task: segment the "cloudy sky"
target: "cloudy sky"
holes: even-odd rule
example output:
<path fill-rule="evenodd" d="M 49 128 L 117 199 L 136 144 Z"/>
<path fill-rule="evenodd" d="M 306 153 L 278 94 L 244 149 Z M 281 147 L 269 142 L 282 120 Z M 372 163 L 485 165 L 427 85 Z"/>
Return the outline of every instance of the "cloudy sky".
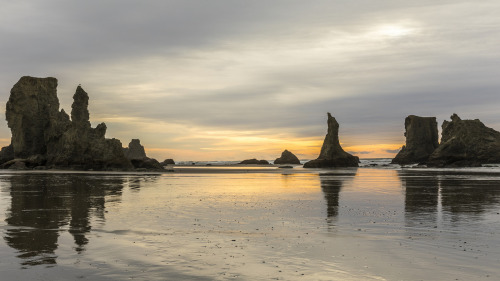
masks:
<path fill-rule="evenodd" d="M 500 131 L 500 0 L 465 1 L 331 0 L 327 1 L 279 0 L 245 0 L 72 1 L 64 0 L 26 1 L 0 0 L 0 104 L 5 105 L 11 89 L 21 76 L 55 77 L 59 80 L 58 94 L 62 107 L 69 113 L 75 88 L 80 84 L 90 95 L 90 115 L 93 126 L 104 121 L 108 127 L 107 137 L 119 138 L 126 147 L 131 138 L 140 138 L 150 157 L 184 160 L 240 160 L 248 158 L 275 159 L 286 147 L 303 159 L 317 158 L 326 131 L 326 113 L 330 111 L 340 124 L 340 139 L 345 150 L 361 157 L 393 157 L 404 142 L 404 118 L 408 115 L 437 116 L 439 125 L 455 111 L 464 119 L 478 119 Z M 0 127 L 0 140 L 4 146 L 10 142 L 10 132 L 4 120 Z"/>

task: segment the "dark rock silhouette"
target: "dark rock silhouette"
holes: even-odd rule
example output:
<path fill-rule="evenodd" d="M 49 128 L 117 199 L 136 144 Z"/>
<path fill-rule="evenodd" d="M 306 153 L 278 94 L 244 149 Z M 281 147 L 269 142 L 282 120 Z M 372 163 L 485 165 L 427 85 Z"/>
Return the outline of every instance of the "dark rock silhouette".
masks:
<path fill-rule="evenodd" d="M 14 159 L 14 152 L 12 144 L 2 148 L 0 152 L 0 163 L 4 163 Z"/>
<path fill-rule="evenodd" d="M 391 162 L 393 164 L 402 164 L 400 165 L 425 162 L 432 153 L 438 146 L 438 135 L 437 122 L 435 117 L 421 117 L 413 115 L 410 115 L 405 118 L 405 130 L 406 144 Z"/>
<path fill-rule="evenodd" d="M 237 164 L 252 164 L 265 165 L 269 165 L 269 162 L 266 160 L 258 160 L 254 158 L 255 159 L 250 159 L 244 160 Z"/>
<path fill-rule="evenodd" d="M 471 120 L 461 120 L 457 114 L 453 114 L 450 121 L 444 121 L 442 125 L 442 135 L 441 142 L 437 149 L 431 154 L 427 162 L 427 166 L 440 167 L 460 167 L 481 166 L 481 164 L 500 163 L 500 132 L 485 126 L 479 119 Z"/>
<path fill-rule="evenodd" d="M 175 161 L 172 159 L 165 159 L 164 161 L 160 163 L 162 166 L 173 165 L 175 165 Z"/>
<path fill-rule="evenodd" d="M 358 167 L 359 158 L 348 153 L 344 151 L 340 145 L 338 134 L 339 129 L 339 125 L 334 117 L 332 117 L 330 113 L 327 113 L 328 119 L 328 131 L 323 144 L 319 157 L 304 164 L 304 168 L 311 168 L 334 167 Z"/>
<path fill-rule="evenodd" d="M 143 160 L 147 158 L 145 151 L 144 146 L 142 146 L 139 139 L 132 139 L 127 148 L 124 148 L 124 153 L 128 160 Z"/>
<path fill-rule="evenodd" d="M 145 151 L 144 146 L 142 146 L 139 139 L 132 139 L 128 147 L 123 149 L 124 153 L 128 160 L 130 160 L 135 169 L 159 170 L 163 170 L 163 166 L 155 159 L 147 157 Z"/>
<path fill-rule="evenodd" d="M 59 102 L 56 91 L 58 81 L 54 78 L 47 78 L 41 79 L 29 77 L 23 77 L 12 87 L 10 97 L 6 105 L 6 118 L 8 125 L 12 133 L 11 143 L 14 151 L 14 158 L 26 158 L 32 155 L 42 154 L 43 156 L 47 151 L 47 140 L 54 136 L 54 127 L 52 124 L 53 120 L 61 120 L 68 116 L 63 111 L 59 113 Z"/>
<path fill-rule="evenodd" d="M 135 168 L 141 170 L 158 170 L 156 171 L 164 170 L 163 165 L 160 164 L 156 159 L 152 158 L 145 158 L 147 159 L 137 160 L 131 160 L 131 162 L 134 167 Z"/>
<path fill-rule="evenodd" d="M 300 160 L 291 152 L 287 150 L 286 150 L 282 152 L 281 157 L 277 158 L 274 162 L 274 164 L 300 164 Z"/>
<path fill-rule="evenodd" d="M 10 97 L 6 107 L 6 118 L 12 133 L 11 148 L 5 147 L 0 154 L 0 159 L 8 159 L 7 155 L 13 151 L 13 158 L 23 162 L 30 168 L 38 166 L 46 166 L 58 168 L 87 169 L 103 170 L 112 169 L 128 169 L 133 167 L 124 155 L 120 141 L 116 139 L 105 139 L 106 126 L 103 122 L 95 128 L 91 128 L 88 110 L 88 94 L 79 86 L 77 87 L 72 107 L 71 120 L 64 110 L 59 111 L 59 101 L 56 94 L 57 78 L 37 78 L 24 76 L 12 88 Z M 3 167 L 7 168 L 4 163 Z"/>

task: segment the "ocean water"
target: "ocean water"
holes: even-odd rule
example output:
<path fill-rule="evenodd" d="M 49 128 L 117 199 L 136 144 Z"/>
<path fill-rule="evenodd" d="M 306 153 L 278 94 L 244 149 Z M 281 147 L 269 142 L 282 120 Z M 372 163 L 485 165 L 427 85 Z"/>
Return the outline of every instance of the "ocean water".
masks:
<path fill-rule="evenodd" d="M 213 167 L 209 169 L 181 168 L 176 172 L 160 174 L 33 172 L 27 173 L 3 172 L 0 178 L 0 280 L 498 280 L 500 259 L 500 170 L 497 166 L 471 169 L 400 169 L 370 160 L 364 168 L 323 170 L 269 167 L 265 169 L 232 168 L 228 169 Z"/>

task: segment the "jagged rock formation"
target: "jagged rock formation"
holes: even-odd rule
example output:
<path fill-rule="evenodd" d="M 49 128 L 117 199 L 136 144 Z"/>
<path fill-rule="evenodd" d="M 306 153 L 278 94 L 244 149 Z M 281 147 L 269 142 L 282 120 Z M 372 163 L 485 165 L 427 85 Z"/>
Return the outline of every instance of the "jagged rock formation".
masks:
<path fill-rule="evenodd" d="M 406 144 L 391 162 L 393 164 L 402 164 L 400 165 L 425 162 L 436 148 L 438 147 L 438 135 L 437 122 L 435 117 L 421 117 L 413 115 L 410 115 L 405 118 L 405 130 Z"/>
<path fill-rule="evenodd" d="M 123 148 L 124 153 L 128 160 L 130 160 L 135 169 L 159 170 L 163 170 L 163 166 L 155 159 L 147 157 L 145 151 L 144 146 L 142 146 L 139 139 L 132 139 L 129 144 L 128 148 Z"/>
<path fill-rule="evenodd" d="M 255 159 L 250 159 L 244 160 L 237 164 L 250 164 L 265 165 L 269 165 L 269 162 L 266 160 L 258 160 L 254 158 Z"/>
<path fill-rule="evenodd" d="M 477 166 L 481 166 L 481 164 L 500 163 L 500 132 L 485 126 L 479 119 L 471 120 L 461 120 L 457 114 L 451 115 L 451 122 L 445 120 L 442 125 L 442 136 L 440 145 L 437 148 L 430 156 L 426 164 L 435 167 L 454 167 Z"/>
<path fill-rule="evenodd" d="M 327 121 L 328 125 L 328 131 L 323 144 L 319 157 L 304 164 L 304 168 L 311 168 L 334 167 L 358 167 L 359 158 L 348 153 L 344 151 L 340 145 L 338 134 L 339 129 L 339 125 L 334 117 L 332 117 L 330 113 L 327 113 L 328 119 Z"/>
<path fill-rule="evenodd" d="M 7 155 L 13 151 L 12 158 L 24 163 L 30 168 L 41 166 L 64 168 L 105 170 L 110 169 L 128 169 L 133 167 L 123 153 L 121 142 L 116 139 L 105 139 L 106 128 L 104 123 L 99 124 L 96 128 L 91 128 L 88 109 L 88 95 L 79 85 L 76 91 L 72 107 L 71 120 L 64 110 L 59 111 L 59 101 L 57 97 L 57 78 L 37 78 L 24 76 L 12 88 L 10 97 L 6 107 L 6 118 L 12 133 L 11 148 L 5 147 L 0 154 L 0 159 L 5 160 Z M 4 162 L 3 168 L 7 167 Z"/>
<path fill-rule="evenodd" d="M 274 164 L 300 164 L 300 160 L 291 152 L 287 150 L 286 150 L 282 152 L 281 157 L 277 158 L 274 162 Z"/>
<path fill-rule="evenodd" d="M 172 159 L 165 159 L 164 161 L 160 163 L 162 166 L 173 165 L 175 165 L 175 161 Z"/>

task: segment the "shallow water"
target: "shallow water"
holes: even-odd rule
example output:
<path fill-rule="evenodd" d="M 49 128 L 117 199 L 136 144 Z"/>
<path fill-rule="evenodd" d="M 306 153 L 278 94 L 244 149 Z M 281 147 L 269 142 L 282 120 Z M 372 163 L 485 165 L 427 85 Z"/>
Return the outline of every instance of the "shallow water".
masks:
<path fill-rule="evenodd" d="M 361 168 L 329 171 L 290 169 L 196 173 L 196 169 L 162 175 L 79 173 L 11 173 L 0 175 L 0 280 L 298 280 L 495 280 L 500 274 L 500 175 L 497 170 L 438 170 L 410 169 L 404 170 Z"/>

